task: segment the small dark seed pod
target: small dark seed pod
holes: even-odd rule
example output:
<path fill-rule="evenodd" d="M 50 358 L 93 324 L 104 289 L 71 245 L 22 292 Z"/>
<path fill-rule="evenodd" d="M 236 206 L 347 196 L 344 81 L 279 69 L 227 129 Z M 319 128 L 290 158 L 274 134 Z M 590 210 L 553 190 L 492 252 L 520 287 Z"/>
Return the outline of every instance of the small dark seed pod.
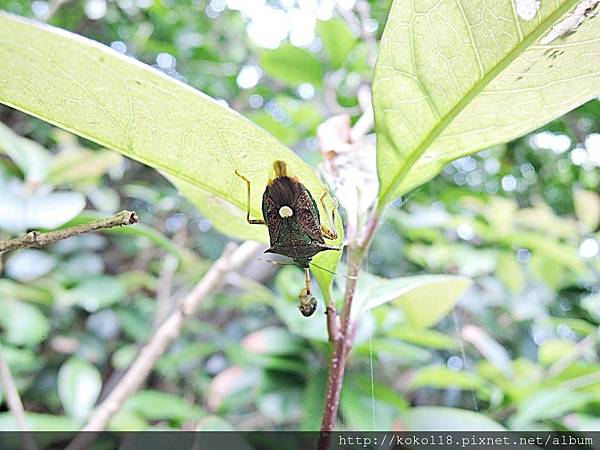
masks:
<path fill-rule="evenodd" d="M 301 313 L 306 317 L 311 316 L 315 312 L 317 305 L 317 301 L 315 297 L 310 294 L 308 294 L 306 288 L 301 290 L 301 291 L 298 297 L 299 301 L 299 305 L 298 306 Z"/>

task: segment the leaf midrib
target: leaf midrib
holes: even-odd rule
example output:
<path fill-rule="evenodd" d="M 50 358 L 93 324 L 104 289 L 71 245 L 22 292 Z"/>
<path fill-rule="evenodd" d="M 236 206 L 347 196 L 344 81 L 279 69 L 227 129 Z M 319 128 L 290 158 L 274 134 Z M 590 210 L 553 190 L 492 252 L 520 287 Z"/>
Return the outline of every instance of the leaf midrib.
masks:
<path fill-rule="evenodd" d="M 451 108 L 433 128 L 412 153 L 407 158 L 406 162 L 396 174 L 387 188 L 383 191 L 379 197 L 378 209 L 381 212 L 388 202 L 388 197 L 392 196 L 394 191 L 409 171 L 435 140 L 487 85 L 492 81 L 509 66 L 512 62 L 553 24 L 577 3 L 580 0 L 567 0 L 564 4 L 557 8 L 553 13 L 548 16 L 528 35 L 499 61 L 489 72 L 478 81 L 472 87 L 455 106 Z"/>

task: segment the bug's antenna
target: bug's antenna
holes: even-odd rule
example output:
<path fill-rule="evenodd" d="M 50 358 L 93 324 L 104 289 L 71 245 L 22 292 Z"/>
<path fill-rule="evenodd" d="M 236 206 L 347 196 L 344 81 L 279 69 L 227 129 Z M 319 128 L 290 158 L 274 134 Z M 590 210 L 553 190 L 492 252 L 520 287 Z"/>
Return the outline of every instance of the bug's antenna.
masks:
<path fill-rule="evenodd" d="M 277 261 L 259 257 L 258 260 L 272 264 L 277 265 L 281 265 L 285 266 L 292 265 L 296 266 L 297 264 L 290 262 Z"/>
<path fill-rule="evenodd" d="M 357 279 L 357 277 L 355 276 L 338 275 L 336 272 L 331 271 L 312 262 L 310 264 L 315 267 L 319 269 L 329 273 L 333 275 L 340 276 L 350 279 Z"/>

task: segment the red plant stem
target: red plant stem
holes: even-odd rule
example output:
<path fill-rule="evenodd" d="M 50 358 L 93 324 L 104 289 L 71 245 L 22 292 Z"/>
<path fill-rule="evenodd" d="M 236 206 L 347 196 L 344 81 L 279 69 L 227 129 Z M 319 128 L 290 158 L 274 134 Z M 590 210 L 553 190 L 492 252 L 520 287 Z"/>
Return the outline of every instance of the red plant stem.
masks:
<path fill-rule="evenodd" d="M 347 357 L 352 345 L 351 309 L 361 265 L 373 238 L 379 219 L 377 213 L 373 213 L 367 223 L 364 236 L 361 240 L 350 245 L 348 249 L 348 277 L 344 297 L 344 302 L 339 333 L 330 338 L 334 346 L 331 353 L 324 408 L 322 419 L 318 450 L 328 450 L 330 443 L 330 433 L 334 430 L 339 404 Z"/>

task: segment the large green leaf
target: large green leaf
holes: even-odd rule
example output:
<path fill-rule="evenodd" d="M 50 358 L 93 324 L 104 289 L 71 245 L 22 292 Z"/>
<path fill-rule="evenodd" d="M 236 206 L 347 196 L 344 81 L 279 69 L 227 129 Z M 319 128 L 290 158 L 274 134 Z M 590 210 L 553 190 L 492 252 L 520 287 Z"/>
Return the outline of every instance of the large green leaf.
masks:
<path fill-rule="evenodd" d="M 463 294 L 471 285 L 471 280 L 467 277 L 448 275 L 422 275 L 410 277 L 391 279 L 386 279 L 369 275 L 365 275 L 359 280 L 356 295 L 356 304 L 354 316 L 356 317 L 368 310 L 389 302 L 401 309 L 405 315 L 407 321 L 412 327 L 421 328 L 433 326 L 453 308 Z"/>
<path fill-rule="evenodd" d="M 541 39 L 578 4 L 579 0 L 542 1 L 537 15 L 529 22 L 520 18 L 516 14 L 513 0 L 420 0 L 408 1 L 396 0 L 393 4 L 382 39 L 375 71 L 374 89 L 374 106 L 378 136 L 378 166 L 380 182 L 380 207 L 435 176 L 448 162 L 456 158 L 517 137 L 540 126 L 594 97 L 600 93 L 600 59 L 596 57 L 600 50 L 600 29 L 597 16 L 588 18 L 573 33 L 569 33 L 545 45 L 540 44 Z"/>
<path fill-rule="evenodd" d="M 90 413 L 100 393 L 102 385 L 102 381 L 100 373 L 97 368 L 88 362 L 78 357 L 71 357 L 62 365 L 59 371 L 57 381 L 58 394 L 65 411 L 68 415 L 76 420 L 81 421 Z"/>
<path fill-rule="evenodd" d="M 297 156 L 267 132 L 235 112 L 202 93 L 154 69 L 95 42 L 70 33 L 0 12 L 0 59 L 4 62 L 0 68 L 0 102 L 38 117 L 162 171 L 186 194 L 192 188 L 205 195 L 191 195 L 192 199 L 204 213 L 214 206 L 203 201 L 210 194 L 237 208 L 230 212 L 235 217 L 224 230 L 234 237 L 256 236 L 256 232 L 245 222 L 246 184 L 233 173 L 236 169 L 252 181 L 252 216 L 261 217 L 260 202 L 272 162 L 277 159 L 286 161 L 290 169 L 305 185 L 315 198 L 320 198 L 325 188 L 313 170 Z M 339 253 L 333 258 L 322 253 L 314 261 L 334 272 Z"/>

